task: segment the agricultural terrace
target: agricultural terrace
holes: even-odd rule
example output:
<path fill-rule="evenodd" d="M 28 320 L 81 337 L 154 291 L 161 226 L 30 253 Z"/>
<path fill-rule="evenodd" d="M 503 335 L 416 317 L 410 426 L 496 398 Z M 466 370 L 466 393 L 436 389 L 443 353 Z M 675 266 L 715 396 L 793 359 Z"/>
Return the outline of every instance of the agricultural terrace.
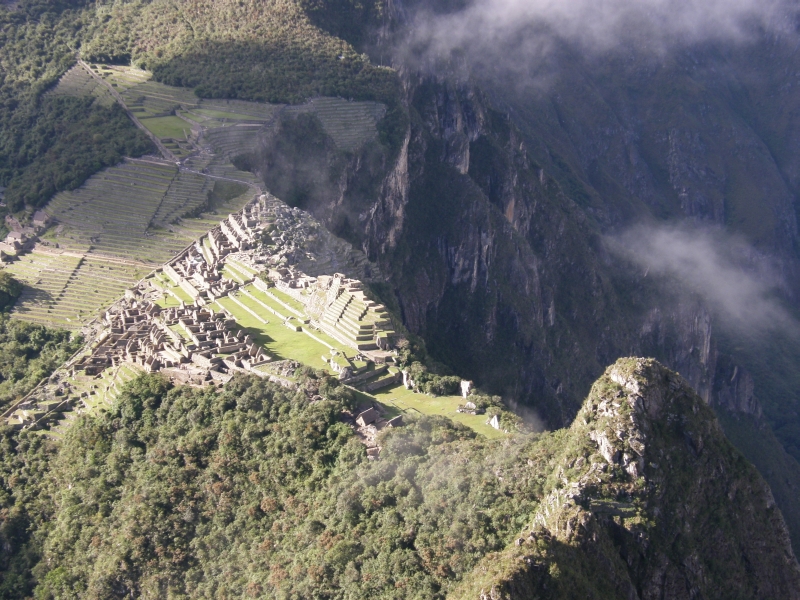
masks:
<path fill-rule="evenodd" d="M 98 376 L 88 376 L 78 371 L 70 378 L 72 395 L 67 400 L 74 406 L 79 407 L 89 414 L 109 408 L 120 393 L 124 384 L 143 373 L 137 365 L 130 363 L 123 363 L 115 367 L 104 371 Z M 49 430 L 42 430 L 43 434 L 55 439 L 60 439 L 66 432 L 72 421 L 78 417 L 76 410 L 62 413 L 62 417 L 51 425 Z"/>
<path fill-rule="evenodd" d="M 210 144 L 216 154 L 231 157 L 255 148 L 260 135 L 275 122 L 275 118 L 283 112 L 290 114 L 310 113 L 317 116 L 326 132 L 340 150 L 353 151 L 377 136 L 377 124 L 383 117 L 386 111 L 385 105 L 377 102 L 353 102 L 340 98 L 318 97 L 299 105 L 268 104 L 238 100 L 199 99 L 191 89 L 170 86 L 151 81 L 149 73 L 136 68 L 105 65 L 92 65 L 93 70 L 118 90 L 128 109 L 176 155 L 183 158 L 191 154 L 191 131 L 194 126 L 203 131 L 202 142 Z"/>
<path fill-rule="evenodd" d="M 292 359 L 311 367 L 333 373 L 330 365 L 322 358 L 331 356 L 330 348 L 334 347 L 340 354 L 338 359 L 353 362 L 354 351 L 321 332 L 308 329 L 300 320 L 295 321 L 297 330 L 283 323 L 285 318 L 292 317 L 291 308 L 302 307 L 298 302 L 293 306 L 281 303 L 274 297 L 268 296 L 251 285 L 243 288 L 244 292 L 217 301 L 212 306 L 215 310 L 226 309 L 276 360 Z M 489 438 L 504 437 L 503 433 L 488 425 L 486 415 L 472 415 L 455 412 L 464 401 L 460 396 L 448 396 L 434 397 L 408 390 L 401 383 L 372 393 L 356 391 L 362 402 L 374 401 L 382 405 L 386 414 L 392 416 L 399 414 L 420 414 L 444 416 L 461 423 Z M 382 374 L 377 374 L 365 383 L 379 378 Z M 223 275 L 232 277 L 230 271 Z"/>
<path fill-rule="evenodd" d="M 61 247 L 90 253 L 123 258 L 156 265 L 167 261 L 177 252 L 203 233 L 206 222 L 191 223 L 192 218 L 173 226 L 186 215 L 200 214 L 207 206 L 216 182 L 202 175 L 179 170 L 174 164 L 153 160 L 129 160 L 117 166 L 107 169 L 94 176 L 79 189 L 57 194 L 44 210 L 59 224 L 45 239 Z M 236 210 L 247 201 L 248 195 L 243 193 L 240 198 L 229 200 L 220 210 Z"/>
<path fill-rule="evenodd" d="M 52 326 L 75 329 L 95 317 L 106 307 L 122 295 L 124 291 L 148 272 L 149 268 L 138 264 L 89 255 L 83 256 L 77 254 L 60 252 L 42 248 L 25 255 L 5 268 L 25 284 L 22 294 L 12 310 L 11 317 Z"/>
<path fill-rule="evenodd" d="M 391 415 L 396 414 L 418 414 L 443 416 L 465 425 L 490 439 L 503 437 L 506 435 L 501 431 L 493 428 L 487 422 L 488 418 L 486 414 L 474 415 L 456 412 L 458 407 L 466 401 L 460 396 L 444 396 L 434 397 L 407 389 L 400 384 L 395 386 L 381 389 L 371 394 L 361 393 L 388 408 L 387 413 Z"/>
<path fill-rule="evenodd" d="M 377 136 L 377 124 L 383 117 L 386 111 L 385 105 L 374 102 L 352 102 L 339 98 L 317 97 L 302 105 L 287 107 L 286 111 L 290 113 L 311 113 L 317 116 L 321 123 L 325 132 L 331 137 L 338 148 L 347 151 L 353 151 Z"/>
<path fill-rule="evenodd" d="M 179 170 L 175 165 L 152 160 L 129 160 L 122 164 L 105 170 L 91 178 L 77 190 L 57 194 L 45 209 L 57 224 L 42 236 L 42 245 L 9 265 L 7 270 L 26 285 L 12 312 L 13 317 L 53 326 L 75 329 L 95 317 L 141 278 L 216 225 L 220 218 L 213 210 L 226 214 L 239 210 L 252 195 L 252 189 L 242 184 L 213 180 L 202 175 Z"/>
<path fill-rule="evenodd" d="M 97 98 L 96 102 L 104 106 L 110 106 L 114 104 L 115 100 L 107 88 L 99 82 L 79 64 L 77 64 L 63 75 L 54 88 L 47 93 L 47 95 L 54 96 L 63 96 L 82 97 L 93 96 Z"/>
<path fill-rule="evenodd" d="M 259 125 L 245 124 L 232 124 L 205 130 L 202 136 L 202 141 L 210 145 L 216 154 L 227 157 L 233 157 L 255 151 L 258 147 L 259 139 L 263 132 L 263 128 Z"/>
<path fill-rule="evenodd" d="M 183 163 L 185 169 L 227 180 L 237 181 L 250 186 L 259 187 L 263 184 L 256 175 L 246 171 L 241 171 L 232 165 L 228 157 L 221 155 L 217 155 L 202 154 L 192 156 L 186 159 Z"/>

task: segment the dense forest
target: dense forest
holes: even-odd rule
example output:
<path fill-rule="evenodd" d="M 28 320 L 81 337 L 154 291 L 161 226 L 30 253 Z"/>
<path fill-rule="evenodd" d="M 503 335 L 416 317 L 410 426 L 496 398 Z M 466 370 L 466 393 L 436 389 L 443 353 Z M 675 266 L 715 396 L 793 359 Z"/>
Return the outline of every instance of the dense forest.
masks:
<path fill-rule="evenodd" d="M 32 390 L 43 378 L 47 377 L 81 347 L 84 339 L 65 330 L 52 329 L 39 325 L 9 318 L 7 313 L 21 293 L 24 286 L 7 272 L 0 270 L 0 312 L 0 343 L 0 411 L 4 411 L 10 404 Z"/>
<path fill-rule="evenodd" d="M 5 315 L 0 315 L 0 410 L 4 410 L 15 400 L 23 396 L 44 378 L 47 377 L 82 346 L 82 338 L 68 331 L 51 329 L 44 326 L 13 319 Z"/>
<path fill-rule="evenodd" d="M 488 551 L 503 549 L 528 516 L 542 482 L 528 477 L 496 477 L 493 470 L 520 469 L 516 448 L 483 441 L 473 432 L 444 418 L 422 418 L 384 435 L 384 460 L 368 461 L 364 446 L 339 417 L 350 401 L 333 380 L 318 380 L 313 373 L 296 393 L 255 378 L 237 378 L 222 391 L 172 388 L 159 376 L 144 376 L 132 382 L 106 415 L 80 418 L 57 447 L 34 433 L 2 432 L 2 530 L 7 572 L 0 588 L 0 597 L 22 598 L 35 591 L 35 598 L 193 597 L 261 597 L 267 593 L 286 598 L 438 598 Z M 308 399 L 320 391 L 328 399 L 315 402 Z"/>
<path fill-rule="evenodd" d="M 0 312 L 11 308 L 21 293 L 22 291 L 22 284 L 6 271 L 0 271 Z"/>
<path fill-rule="evenodd" d="M 386 429 L 380 434 L 381 458 L 369 460 L 362 442 L 344 418 L 353 407 L 353 394 L 332 378 L 305 368 L 297 369 L 298 388 L 284 388 L 255 377 L 237 376 L 222 390 L 173 387 L 160 375 L 144 375 L 128 383 L 108 412 L 78 418 L 58 443 L 34 432 L 0 429 L 0 540 L 2 544 L 0 597 L 45 599 L 172 598 L 473 598 L 493 584 L 539 591 L 542 598 L 620 598 L 619 590 L 659 578 L 664 568 L 691 560 L 699 571 L 683 570 L 671 576 L 695 583 L 707 598 L 729 598 L 736 588 L 747 598 L 770 581 L 776 591 L 800 579 L 800 572 L 787 561 L 788 538 L 779 511 L 757 509 L 767 498 L 763 481 L 723 437 L 710 409 L 675 375 L 652 361 L 619 361 L 613 369 L 649 368 L 633 396 L 608 376 L 598 381 L 573 427 L 558 432 L 489 441 L 444 417 L 408 417 L 403 427 Z M 625 434 L 609 443 L 627 457 L 637 447 L 643 458 L 635 469 L 595 441 L 616 431 Z M 677 525 L 688 511 L 693 517 L 691 532 Z M 655 460 L 676 468 L 661 470 Z"/>
<path fill-rule="evenodd" d="M 0 9 L 0 89 L 0 185 L 7 186 L 5 201 L 12 212 L 43 205 L 58 191 L 77 188 L 90 176 L 104 167 L 118 163 L 123 156 L 139 156 L 153 149 L 150 140 L 135 128 L 119 106 L 103 107 L 89 98 L 46 97 L 42 94 L 75 62 L 75 54 L 89 21 L 89 15 L 80 11 L 81 2 L 23 3 L 16 11 Z"/>

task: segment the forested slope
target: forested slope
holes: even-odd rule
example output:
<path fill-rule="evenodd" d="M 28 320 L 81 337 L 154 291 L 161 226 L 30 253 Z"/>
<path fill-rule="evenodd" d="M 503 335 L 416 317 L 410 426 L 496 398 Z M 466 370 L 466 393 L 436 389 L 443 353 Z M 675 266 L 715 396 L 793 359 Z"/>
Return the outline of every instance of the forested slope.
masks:
<path fill-rule="evenodd" d="M 2 508 L 0 529 L 5 547 L 2 597 L 73 598 L 173 597 L 386 598 L 445 598 L 462 580 L 476 598 L 482 586 L 523 598 L 530 588 L 602 598 L 630 598 L 629 590 L 665 573 L 712 598 L 730 598 L 728 586 L 736 584 L 739 598 L 793 597 L 800 575 L 783 522 L 759 476 L 725 440 L 708 408 L 679 378 L 652 361 L 621 361 L 598 383 L 574 427 L 556 433 L 489 442 L 446 419 L 422 417 L 383 433 L 381 459 L 368 461 L 364 446 L 339 416 L 352 400 L 331 381 L 306 371 L 296 392 L 253 378 L 237 378 L 222 391 L 172 388 L 159 376 L 144 376 L 130 383 L 109 413 L 79 419 L 58 446 L 34 434 L 2 431 Z M 682 510 L 696 516 L 691 533 L 675 527 Z M 618 410 L 628 435 L 621 440 L 612 437 Z M 532 528 L 536 539 L 520 545 L 511 543 Z M 707 469 L 723 469 L 724 478 L 705 478 Z M 743 560 L 720 548 L 743 548 Z M 594 563 L 613 566 L 613 570 L 584 568 Z M 746 564 L 769 565 L 752 571 Z M 320 392 L 329 399 L 310 400 Z"/>

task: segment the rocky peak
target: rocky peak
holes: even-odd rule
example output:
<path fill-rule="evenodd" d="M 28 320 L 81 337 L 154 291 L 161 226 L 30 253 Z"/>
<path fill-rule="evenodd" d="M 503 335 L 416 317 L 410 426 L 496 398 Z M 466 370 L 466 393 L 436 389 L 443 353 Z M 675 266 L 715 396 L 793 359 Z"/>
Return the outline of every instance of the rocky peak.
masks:
<path fill-rule="evenodd" d="M 792 551 L 786 526 L 769 489 L 755 470 L 728 442 L 710 408 L 681 377 L 652 359 L 628 358 L 619 360 L 597 381 L 571 427 L 560 433 L 545 493 L 528 526 L 505 552 L 490 557 L 455 597 L 516 598 L 624 598 L 628 599 L 753 598 L 800 598 L 800 568 Z"/>

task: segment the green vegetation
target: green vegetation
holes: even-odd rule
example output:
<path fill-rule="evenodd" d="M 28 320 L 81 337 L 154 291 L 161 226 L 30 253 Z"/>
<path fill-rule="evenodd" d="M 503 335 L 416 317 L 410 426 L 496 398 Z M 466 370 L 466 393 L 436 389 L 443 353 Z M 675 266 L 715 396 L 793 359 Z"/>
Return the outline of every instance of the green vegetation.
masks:
<path fill-rule="evenodd" d="M 206 109 L 196 109 L 191 112 L 213 119 L 221 119 L 244 120 L 253 119 L 250 116 L 237 113 Z"/>
<path fill-rule="evenodd" d="M 8 272 L 4 270 L 0 272 L 0 311 L 4 311 L 10 308 L 18 298 L 22 291 L 22 284 Z"/>
<path fill-rule="evenodd" d="M 266 4 L 255 0 L 234 1 L 186 0 L 179 2 L 157 0 L 147 3 L 115 4 L 98 8 L 97 15 L 103 22 L 97 34 L 81 51 L 88 60 L 103 62 L 133 61 L 139 66 L 152 71 L 156 80 L 174 86 L 195 88 L 199 97 L 232 98 L 278 103 L 296 103 L 317 95 L 350 97 L 370 100 L 393 96 L 396 92 L 396 81 L 393 71 L 372 65 L 343 41 L 330 36 L 313 26 L 297 3 Z"/>
<path fill-rule="evenodd" d="M 58 194 L 46 207 L 46 211 L 58 221 L 59 225 L 42 236 L 45 242 L 57 248 L 36 250 L 11 263 L 5 270 L 26 284 L 11 316 L 39 323 L 74 329 L 93 318 L 157 265 L 166 261 L 217 223 L 217 217 L 204 211 L 237 211 L 251 196 L 251 188 L 242 183 L 214 181 L 202 175 L 177 171 L 174 165 L 155 160 L 128 160 L 120 165 L 106 169 L 92 177 L 78 190 Z M 190 297 L 176 288 L 173 293 L 188 301 Z"/>
<path fill-rule="evenodd" d="M 7 154 L 0 156 L 0 164 L 7 165 L 4 179 L 8 184 L 4 199 L 13 212 L 28 206 L 41 207 L 58 191 L 75 189 L 94 173 L 102 168 L 116 164 L 125 156 L 138 156 L 153 151 L 152 143 L 144 134 L 136 129 L 118 105 L 105 106 L 97 105 L 92 98 L 54 97 L 42 99 L 13 125 L 18 128 L 0 151 Z"/>
<path fill-rule="evenodd" d="M 141 119 L 142 124 L 146 127 L 158 137 L 161 138 L 186 139 L 186 133 L 191 130 L 191 125 L 182 119 L 176 116 L 166 116 L 164 117 L 153 117 Z"/>
<path fill-rule="evenodd" d="M 466 426 L 489 439 L 504 438 L 506 434 L 488 425 L 487 421 L 491 416 L 491 411 L 481 415 L 473 415 L 456 412 L 457 408 L 466 401 L 460 396 L 438 396 L 434 397 L 408 390 L 402 385 L 380 390 L 374 393 L 374 398 L 380 403 L 395 408 L 399 412 L 406 414 L 416 414 L 445 417 Z M 474 401 L 475 397 L 470 397 L 469 401 Z M 498 413 L 500 407 L 496 406 Z"/>
<path fill-rule="evenodd" d="M 367 41 L 366 37 L 369 32 L 374 30 L 381 25 L 385 25 L 385 15 L 387 8 L 385 0 L 300 0 L 300 4 L 308 15 L 312 23 L 322 29 L 353 44 L 357 48 L 362 48 Z"/>
<path fill-rule="evenodd" d="M 660 366 L 641 361 L 647 369 L 632 373 L 651 414 L 644 423 L 623 389 L 606 376 L 597 383 L 573 427 L 555 433 L 490 441 L 447 419 L 407 415 L 405 426 L 380 432 L 380 459 L 368 459 L 365 447 L 340 417 L 356 403 L 352 393 L 321 372 L 302 367 L 293 374 L 298 388 L 289 390 L 255 377 L 236 376 L 223 390 L 174 388 L 158 375 L 143 375 L 125 384 L 110 409 L 79 417 L 56 443 L 34 433 L 0 429 L 0 539 L 4 547 L 0 596 L 7 598 L 215 598 L 222 597 L 439 599 L 472 598 L 493 587 L 513 597 L 617 599 L 622 591 L 660 581 L 663 568 L 674 568 L 677 584 L 697 585 L 708 598 L 752 597 L 768 582 L 779 592 L 795 582 L 783 563 L 778 512 L 763 507 L 768 497 L 755 472 L 722 436 L 707 405 Z M 620 449 L 629 453 L 644 429 L 649 432 L 644 448 L 648 483 L 600 455 L 590 433 L 609 435 Z M 678 570 L 690 558 L 703 571 Z M 692 530 L 681 526 L 688 512 L 694 517 Z M 631 365 L 621 360 L 614 368 L 629 372 Z"/>
<path fill-rule="evenodd" d="M 147 273 L 148 268 L 134 263 L 115 261 L 100 257 L 89 256 L 81 258 L 65 254 L 61 255 L 35 251 L 25 255 L 5 268 L 26 283 L 25 287 L 11 314 L 15 318 L 76 330 L 122 295 L 125 290 Z"/>
<path fill-rule="evenodd" d="M 0 315 L 0 410 L 5 410 L 11 402 L 23 396 L 44 378 L 48 376 L 81 347 L 82 339 L 64 330 L 56 330 L 33 324 L 10 319 L 5 315 Z"/>
<path fill-rule="evenodd" d="M 56 447 L 33 434 L 0 433 L 3 461 L 0 469 L 3 542 L 12 550 L 3 557 L 5 574 L 0 596 L 19 599 L 34 592 L 37 598 L 113 598 L 146 596 L 207 598 L 224 596 L 442 598 L 453 580 L 460 578 L 487 552 L 504 547 L 534 505 L 527 479 L 499 478 L 493 472 L 516 464 L 518 454 L 479 440 L 471 431 L 442 419 L 411 419 L 406 427 L 385 432 L 383 456 L 377 463 L 367 460 L 365 448 L 338 416 L 347 404 L 326 379 L 308 378 L 305 390 L 292 392 L 255 378 L 237 378 L 222 392 L 172 389 L 158 376 L 144 376 L 129 384 L 109 412 L 78 419 Z M 323 391 L 329 399 L 310 404 L 309 396 Z"/>
<path fill-rule="evenodd" d="M 109 89 L 94 77 L 85 68 L 80 65 L 76 65 L 60 78 L 57 85 L 45 95 L 80 97 L 82 98 L 94 96 L 99 104 L 110 107 L 116 102 Z"/>
<path fill-rule="evenodd" d="M 153 71 L 156 81 L 149 81 L 134 69 L 94 67 L 100 75 L 109 77 L 140 117 L 166 118 L 148 124 L 159 136 L 182 140 L 187 125 L 166 116 L 190 91 L 168 91 L 162 83 L 195 89 L 200 97 L 296 103 L 321 94 L 389 103 L 397 114 L 398 84 L 394 71 L 372 65 L 345 42 L 311 25 L 301 5 L 292 1 L 278 3 L 197 0 L 118 3 L 90 3 L 79 0 L 47 3 L 23 0 L 17 10 L 0 9 L 0 61 L 5 66 L 0 91 L 0 184 L 7 187 L 6 201 L 12 211 L 43 205 L 55 192 L 75 189 L 96 171 L 117 163 L 124 156 L 139 156 L 153 150 L 150 141 L 130 123 L 121 109 L 80 68 L 72 69 L 76 47 L 87 61 L 134 62 Z M 210 103 L 206 110 L 240 114 Z M 50 94 L 44 93 L 69 71 Z"/>
<path fill-rule="evenodd" d="M 788 537 L 774 532 L 783 530 L 783 522 L 760 476 L 723 435 L 709 406 L 683 382 L 652 359 L 620 359 L 596 382 L 570 429 L 543 436 L 527 457 L 533 473 L 549 473 L 541 480 L 543 497 L 530 526 L 521 532 L 520 544 L 487 556 L 451 594 L 452 598 L 476 598 L 482 589 L 495 589 L 498 597 L 555 599 L 570 598 L 614 599 L 627 596 L 619 590 L 660 588 L 664 572 L 675 572 L 676 586 L 694 587 L 705 597 L 716 599 L 782 597 L 796 589 L 800 578 L 796 565 L 783 570 L 784 553 L 788 552 Z M 690 555 L 698 570 L 679 572 L 669 565 L 683 565 Z M 635 467 L 626 464 L 626 456 L 639 464 Z M 734 484 L 737 493 L 728 493 Z"/>
<path fill-rule="evenodd" d="M 4 65 L 0 84 L 0 185 L 6 186 L 28 173 L 32 164 L 41 162 L 50 145 L 57 141 L 54 135 L 56 121 L 78 133 L 76 126 L 91 112 L 92 100 L 67 98 L 41 99 L 40 95 L 66 71 L 73 61 L 70 47 L 75 37 L 74 28 L 80 25 L 79 15 L 75 12 L 67 10 L 64 2 L 42 3 L 25 2 L 19 10 L 8 11 L 4 4 L 0 10 L 0 64 Z M 6 201 L 20 206 L 29 194 L 37 196 L 38 190 L 30 191 L 31 181 L 26 185 L 17 182 L 6 195 Z M 79 149 L 74 149 L 68 154 L 78 156 Z"/>
<path fill-rule="evenodd" d="M 216 304 L 223 307 L 233 314 L 237 321 L 254 334 L 257 343 L 263 346 L 268 354 L 277 360 L 291 359 L 316 369 L 323 369 L 327 367 L 321 357 L 329 354 L 330 349 L 304 333 L 291 330 L 283 324 L 281 319 L 265 310 L 245 296 L 240 295 L 236 298 L 244 304 L 264 317 L 269 322 L 265 324 L 254 317 L 230 299 L 222 298 Z M 278 304 L 274 303 L 276 308 L 280 309 Z"/>
<path fill-rule="evenodd" d="M 80 248 L 94 253 L 156 264 L 165 262 L 199 236 L 198 227 L 203 234 L 208 228 L 189 219 L 174 228 L 170 226 L 184 216 L 199 215 L 212 204 L 225 210 L 237 210 L 249 198 L 243 195 L 250 189 L 243 184 L 218 185 L 214 181 L 199 174 L 178 171 L 174 165 L 156 160 L 140 161 L 129 160 L 117 166 L 104 170 L 88 180 L 79 190 L 58 194 L 47 207 L 47 211 L 65 228 L 53 237 L 53 241 L 66 248 Z"/>

